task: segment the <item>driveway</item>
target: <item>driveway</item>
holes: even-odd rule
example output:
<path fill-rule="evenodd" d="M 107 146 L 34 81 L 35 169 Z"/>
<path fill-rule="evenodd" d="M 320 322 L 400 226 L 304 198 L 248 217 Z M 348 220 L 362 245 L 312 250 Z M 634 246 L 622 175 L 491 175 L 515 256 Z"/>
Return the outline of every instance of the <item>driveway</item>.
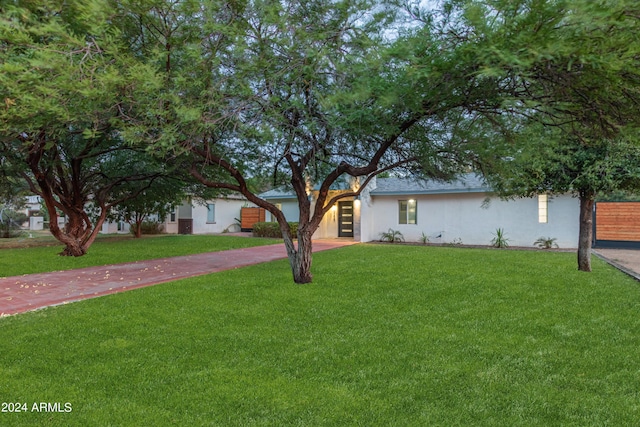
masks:
<path fill-rule="evenodd" d="M 630 249 L 593 249 L 592 253 L 606 261 L 613 266 L 630 275 L 640 281 L 640 250 Z"/>

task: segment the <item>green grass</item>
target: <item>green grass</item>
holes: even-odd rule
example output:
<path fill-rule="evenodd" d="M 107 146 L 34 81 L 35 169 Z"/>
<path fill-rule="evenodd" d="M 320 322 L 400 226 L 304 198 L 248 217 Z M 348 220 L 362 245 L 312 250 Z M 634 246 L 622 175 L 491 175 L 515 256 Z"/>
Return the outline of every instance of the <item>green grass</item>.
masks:
<path fill-rule="evenodd" d="M 0 249 L 0 277 L 78 268 L 159 258 L 225 250 L 278 243 L 283 241 L 276 239 L 254 238 L 219 235 L 163 235 L 145 237 L 137 239 L 128 236 L 124 237 L 104 238 L 96 241 L 90 248 L 87 254 L 81 257 L 63 257 L 56 255 L 62 251 L 63 246 L 45 246 L 10 249 Z"/>
<path fill-rule="evenodd" d="M 0 413 L 1 425 L 99 426 L 248 426 L 354 426 L 469 426 L 637 425 L 640 409 L 640 285 L 596 258 L 592 274 L 575 271 L 575 254 L 526 251 L 506 251 L 412 246 L 356 245 L 314 255 L 314 284 L 294 286 L 285 260 L 147 288 L 0 319 L 0 394 L 6 402 L 70 402 L 72 413 Z"/>

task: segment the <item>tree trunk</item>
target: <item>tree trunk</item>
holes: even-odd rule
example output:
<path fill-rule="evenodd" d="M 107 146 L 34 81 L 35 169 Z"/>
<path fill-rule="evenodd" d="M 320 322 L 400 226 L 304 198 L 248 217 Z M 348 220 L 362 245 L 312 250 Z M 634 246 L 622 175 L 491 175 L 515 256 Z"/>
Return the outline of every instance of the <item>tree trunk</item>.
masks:
<path fill-rule="evenodd" d="M 591 250 L 593 231 L 593 216 L 594 194 L 590 192 L 580 192 L 580 216 L 579 237 L 577 259 L 578 257 L 578 270 L 587 272 L 591 272 Z"/>
<path fill-rule="evenodd" d="M 135 225 L 135 238 L 141 238 L 142 232 L 142 220 L 138 221 L 139 220 L 136 220 Z"/>
<path fill-rule="evenodd" d="M 307 231 L 299 229 L 297 247 L 293 244 L 293 239 L 290 233 L 283 233 L 287 253 L 293 275 L 294 282 L 298 284 L 306 284 L 312 282 L 311 266 L 312 262 L 312 247 L 311 234 Z"/>
<path fill-rule="evenodd" d="M 58 254 L 61 256 L 72 256 L 77 257 L 85 255 L 88 247 L 85 243 L 86 232 L 85 225 L 81 219 L 72 215 L 67 217 L 67 222 L 64 229 L 60 236 L 57 236 L 59 240 L 65 244 L 65 247 L 63 251 Z"/>
<path fill-rule="evenodd" d="M 77 257 L 85 255 L 87 252 L 87 248 L 79 242 L 66 243 L 66 246 L 63 251 L 58 254 L 61 256 L 72 256 Z"/>
<path fill-rule="evenodd" d="M 53 227 L 50 228 L 55 237 L 61 242 L 65 244 L 65 249 L 58 255 L 63 256 L 72 256 L 77 257 L 86 255 L 90 246 L 93 244 L 106 218 L 106 213 L 107 209 L 103 206 L 100 214 L 96 223 L 92 225 L 84 211 L 69 211 L 64 231 L 55 226 L 57 232 L 53 233 Z"/>

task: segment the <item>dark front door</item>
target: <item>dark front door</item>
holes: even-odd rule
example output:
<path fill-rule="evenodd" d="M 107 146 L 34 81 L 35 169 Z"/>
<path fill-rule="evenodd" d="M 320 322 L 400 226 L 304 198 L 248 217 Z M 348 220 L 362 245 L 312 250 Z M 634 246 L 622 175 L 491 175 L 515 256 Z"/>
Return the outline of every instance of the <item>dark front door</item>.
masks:
<path fill-rule="evenodd" d="M 354 232 L 353 228 L 354 226 L 354 218 L 353 201 L 342 201 L 338 203 L 338 237 L 354 237 Z"/>
<path fill-rule="evenodd" d="M 178 233 L 181 234 L 193 234 L 193 219 L 178 219 Z"/>

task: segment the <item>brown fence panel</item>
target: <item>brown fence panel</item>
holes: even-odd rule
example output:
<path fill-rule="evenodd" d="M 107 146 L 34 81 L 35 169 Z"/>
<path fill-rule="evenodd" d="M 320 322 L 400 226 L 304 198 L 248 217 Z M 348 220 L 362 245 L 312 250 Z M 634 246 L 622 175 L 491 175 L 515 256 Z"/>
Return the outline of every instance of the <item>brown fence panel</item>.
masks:
<path fill-rule="evenodd" d="M 596 207 L 595 236 L 596 240 L 613 241 L 640 242 L 640 202 L 597 202 Z"/>
<path fill-rule="evenodd" d="M 241 210 L 241 229 L 244 231 L 249 231 L 253 229 L 253 225 L 257 222 L 264 222 L 266 218 L 266 214 L 265 209 L 256 207 L 242 207 Z"/>

